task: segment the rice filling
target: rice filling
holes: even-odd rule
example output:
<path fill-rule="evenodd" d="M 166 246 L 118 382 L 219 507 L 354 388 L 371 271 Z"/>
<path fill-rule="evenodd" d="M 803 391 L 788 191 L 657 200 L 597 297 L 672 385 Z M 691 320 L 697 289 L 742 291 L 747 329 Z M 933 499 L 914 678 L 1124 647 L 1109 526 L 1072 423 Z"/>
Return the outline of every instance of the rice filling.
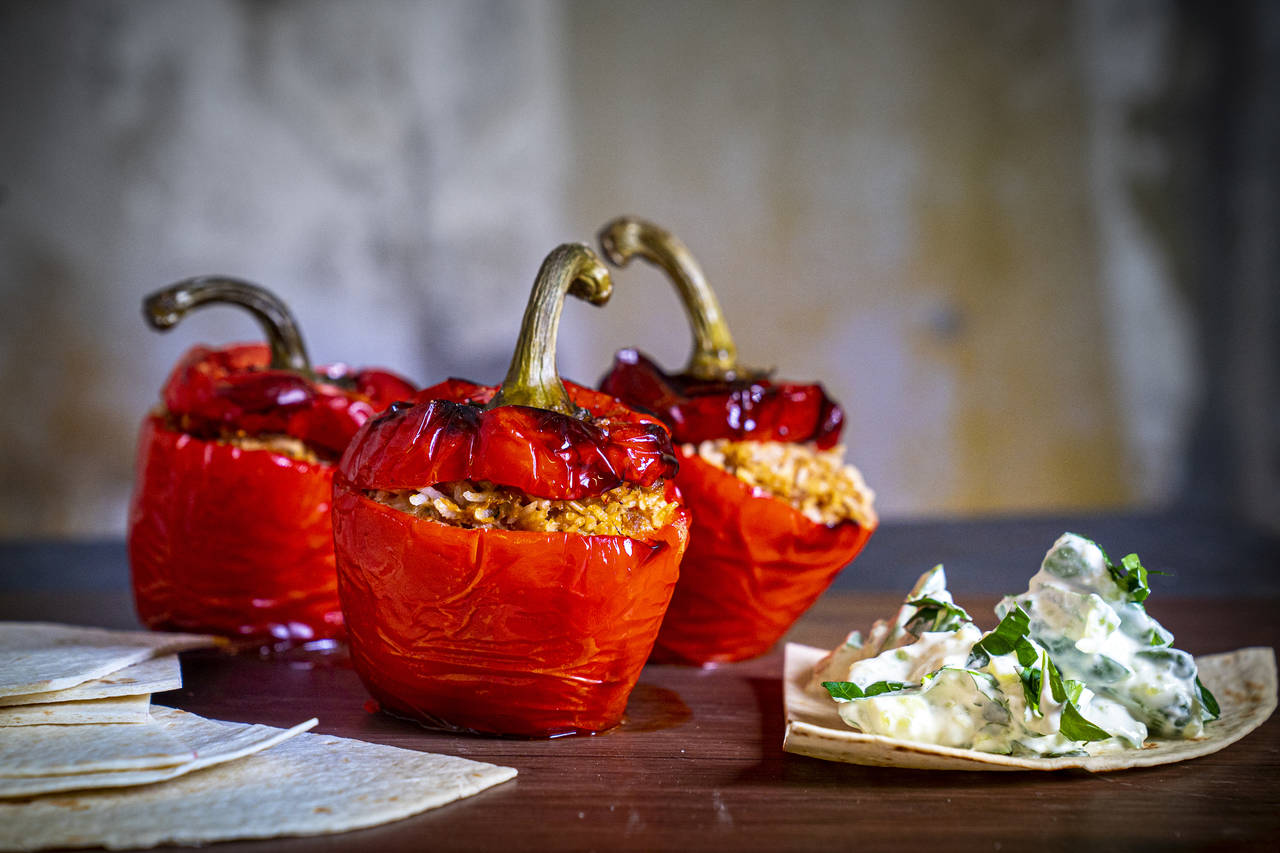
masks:
<path fill-rule="evenodd" d="M 556 500 L 530 496 L 520 490 L 483 481 L 463 480 L 415 489 L 391 491 L 371 490 L 365 493 L 371 499 L 417 517 L 468 529 L 495 529 L 543 532 L 569 532 L 590 535 L 619 535 L 643 540 L 672 522 L 678 505 L 665 499 L 665 484 L 661 481 L 647 488 L 624 484 L 598 495 L 575 500 Z"/>
<path fill-rule="evenodd" d="M 283 456 L 296 461 L 314 464 L 329 464 L 333 461 L 300 439 L 286 434 L 278 433 L 249 434 L 247 431 L 223 427 L 213 436 L 199 436 L 216 443 L 253 451 L 263 450 Z M 165 423 L 168 428 L 176 432 L 195 434 L 190 417 L 164 414 Z"/>
<path fill-rule="evenodd" d="M 856 467 L 844 462 L 844 446 L 821 450 L 811 443 L 802 444 L 771 441 L 735 441 L 720 439 L 684 445 L 685 452 L 699 457 L 708 463 L 792 505 L 809 519 L 820 524 L 833 525 L 850 520 L 866 528 L 877 523 L 877 516 L 873 506 L 875 496 Z"/>

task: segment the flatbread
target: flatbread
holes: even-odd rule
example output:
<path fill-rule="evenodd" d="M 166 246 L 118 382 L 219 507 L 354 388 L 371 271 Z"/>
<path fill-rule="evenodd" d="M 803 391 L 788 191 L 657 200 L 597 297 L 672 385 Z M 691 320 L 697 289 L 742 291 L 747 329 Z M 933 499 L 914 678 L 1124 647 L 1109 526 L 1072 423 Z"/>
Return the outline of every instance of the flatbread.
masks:
<path fill-rule="evenodd" d="M 54 792 L 144 785 L 175 778 L 197 770 L 244 757 L 273 746 L 314 727 L 317 723 L 315 717 L 289 729 L 213 721 L 184 711 L 158 706 L 154 708 L 154 722 L 195 754 L 195 758 L 171 766 L 147 769 L 105 771 L 20 777 L 0 777 L 0 798 L 26 797 Z"/>
<path fill-rule="evenodd" d="M 169 767 L 196 760 L 201 743 L 189 738 L 191 732 L 185 725 L 187 718 L 202 719 L 186 712 L 157 707 L 153 711 L 153 719 L 147 723 L 80 726 L 47 725 L 18 728 L 0 728 L 0 778 L 77 774 L 117 770 L 139 770 Z M 225 724 L 217 741 L 233 745 L 253 743 L 270 735 L 272 727 L 247 724 Z"/>
<path fill-rule="evenodd" d="M 225 641 L 206 635 L 133 631 L 119 631 L 44 623 L 0 622 L 0 696 L 20 695 L 65 689 L 116 672 L 125 667 L 156 656 L 171 654 L 182 650 L 219 645 Z"/>
<path fill-rule="evenodd" d="M 342 832 L 394 821 L 466 797 L 516 776 L 513 768 L 324 735 L 301 734 L 266 751 L 159 784 L 136 788 L 44 796 L 20 803 L 0 803 L 0 851 L 33 851 L 54 848 L 105 847 L 109 849 L 148 848 L 163 844 L 192 845 L 224 840 L 269 838 Z"/>
<path fill-rule="evenodd" d="M 0 696 L 0 707 L 98 699 L 109 697 L 159 693 L 180 688 L 182 684 L 180 664 L 177 654 L 170 654 L 131 665 L 98 679 L 93 679 L 69 688 L 61 690 L 5 696 Z"/>
<path fill-rule="evenodd" d="M 1079 769 L 1102 772 L 1172 763 L 1215 753 L 1240 739 L 1269 719 L 1277 705 L 1277 679 L 1275 653 L 1271 648 L 1256 647 L 1196 658 L 1200 677 L 1220 704 L 1221 719 L 1206 724 L 1205 736 L 1195 740 L 1149 739 L 1146 748 L 1103 755 L 1036 759 L 1006 756 L 906 741 L 854 731 L 840 718 L 834 701 L 805 691 L 814 666 L 828 651 L 797 644 L 786 645 L 784 673 L 784 703 L 786 719 L 784 750 L 797 754 L 853 764 L 921 769 L 998 771 Z"/>
<path fill-rule="evenodd" d="M 133 696 L 113 696 L 105 698 L 62 702 L 56 702 L 0 707 L 0 727 L 48 725 L 74 725 L 120 723 L 145 723 L 150 720 L 150 693 Z"/>
<path fill-rule="evenodd" d="M 171 766 L 196 758 L 193 750 L 155 721 L 138 724 L 118 724 L 87 726 L 48 725 L 0 728 L 0 778 L 35 776 Z"/>

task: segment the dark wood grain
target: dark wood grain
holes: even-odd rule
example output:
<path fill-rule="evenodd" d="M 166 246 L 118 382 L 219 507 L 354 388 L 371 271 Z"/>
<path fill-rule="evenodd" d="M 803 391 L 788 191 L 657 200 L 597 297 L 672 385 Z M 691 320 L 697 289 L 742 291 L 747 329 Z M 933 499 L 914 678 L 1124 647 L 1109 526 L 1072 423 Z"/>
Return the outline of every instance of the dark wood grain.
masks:
<path fill-rule="evenodd" d="M 313 715 L 321 719 L 318 731 L 515 766 L 519 778 L 467 800 L 395 824 L 336 836 L 220 845 L 215 849 L 233 851 L 600 850 L 870 850 L 944 846 L 948 850 L 1116 849 L 1271 849 L 1280 832 L 1280 722 L 1274 718 L 1244 741 L 1220 753 L 1179 765 L 1102 775 L 1079 772 L 990 774 L 861 768 L 782 753 L 781 654 L 777 651 L 754 661 L 704 670 L 664 666 L 646 667 L 629 705 L 626 723 L 606 734 L 544 741 L 490 739 L 443 734 L 364 709 L 366 694 L 340 655 L 310 663 L 198 652 L 183 657 L 185 687 L 156 700 L 218 719 L 289 725 Z M 1201 654 L 1252 644 L 1278 646 L 1277 599 L 1152 601 L 1152 611 L 1178 634 L 1179 645 Z M 54 618 L 86 624 L 128 624 L 128 599 L 117 593 L 72 591 L 53 597 L 43 592 L 6 594 L 0 607 L 3 618 Z M 896 594 L 830 592 L 788 635 L 795 641 L 827 647 L 896 606 Z M 961 598 L 974 614 L 989 614 L 994 596 Z"/>

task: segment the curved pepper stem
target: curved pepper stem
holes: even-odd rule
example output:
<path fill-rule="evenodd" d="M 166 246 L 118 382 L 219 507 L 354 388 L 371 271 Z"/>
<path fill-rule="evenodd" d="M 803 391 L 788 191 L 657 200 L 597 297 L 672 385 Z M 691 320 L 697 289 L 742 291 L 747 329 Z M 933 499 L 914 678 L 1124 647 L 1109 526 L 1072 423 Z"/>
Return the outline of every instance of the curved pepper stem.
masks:
<path fill-rule="evenodd" d="M 702 270 L 685 245 L 676 237 L 657 225 L 635 217 L 623 216 L 608 222 L 599 232 L 599 241 L 603 252 L 610 261 L 620 267 L 628 264 L 632 258 L 638 255 L 664 270 L 674 283 L 690 321 L 694 337 L 694 349 L 684 373 L 699 379 L 712 380 L 729 380 L 747 373 L 738 365 L 736 348 L 716 297 L 706 280 Z"/>
<path fill-rule="evenodd" d="M 606 304 L 612 292 L 612 281 L 604 264 L 590 248 L 582 244 L 562 244 L 550 253 L 544 261 L 533 286 L 509 369 L 501 386 L 486 408 L 491 409 L 506 405 L 530 406 L 580 418 L 587 414 L 572 402 L 557 370 L 556 355 L 558 329 L 566 293 L 598 305 Z"/>
<path fill-rule="evenodd" d="M 253 315 L 265 333 L 271 352 L 270 368 L 293 371 L 308 376 L 312 375 L 311 365 L 300 332 L 292 315 L 284 303 L 268 290 L 243 280 L 218 276 L 204 276 L 185 279 L 146 296 L 143 305 L 144 318 L 154 328 L 163 332 L 174 327 L 191 311 L 206 304 L 221 303 L 241 306 Z"/>

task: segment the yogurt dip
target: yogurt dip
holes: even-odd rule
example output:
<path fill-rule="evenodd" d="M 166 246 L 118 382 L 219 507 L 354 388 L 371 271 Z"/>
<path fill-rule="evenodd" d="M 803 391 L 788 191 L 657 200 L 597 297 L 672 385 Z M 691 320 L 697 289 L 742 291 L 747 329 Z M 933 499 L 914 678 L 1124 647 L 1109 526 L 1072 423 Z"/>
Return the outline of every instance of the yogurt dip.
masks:
<path fill-rule="evenodd" d="M 845 723 L 863 733 L 996 754 L 1037 757 L 1095 754 L 1141 748 L 1149 735 L 1165 738 L 1199 738 L 1205 722 L 1218 718 L 1217 702 L 1199 681 L 1194 658 L 1172 646 L 1173 636 L 1146 612 L 1147 571 L 1132 553 L 1116 565 L 1095 542 L 1068 532 L 1052 546 L 1025 593 L 1005 597 L 995 608 L 1000 623 L 984 634 L 947 591 L 944 568 L 938 565 L 921 576 L 892 620 L 876 622 L 865 639 L 857 631 L 816 666 L 812 684 L 828 691 Z"/>

